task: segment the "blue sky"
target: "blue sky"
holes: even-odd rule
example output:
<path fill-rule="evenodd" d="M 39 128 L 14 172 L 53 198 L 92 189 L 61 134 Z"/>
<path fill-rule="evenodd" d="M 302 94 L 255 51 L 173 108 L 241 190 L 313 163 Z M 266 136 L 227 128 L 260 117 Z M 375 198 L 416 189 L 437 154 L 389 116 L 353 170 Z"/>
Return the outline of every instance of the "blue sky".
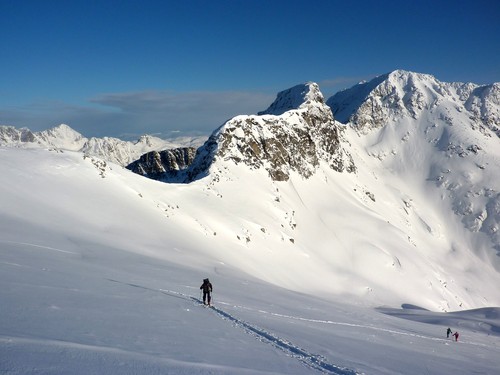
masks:
<path fill-rule="evenodd" d="M 307 81 L 316 81 L 327 98 L 340 89 L 397 69 L 431 74 L 441 81 L 485 84 L 500 81 L 500 0 L 449 1 L 341 1 L 297 0 L 167 1 L 44 0 L 31 1 L 0 0 L 0 39 L 1 45 L 0 72 L 0 124 L 41 130 L 65 123 L 86 136 L 110 136 L 133 140 L 142 134 L 155 134 L 166 137 L 184 134 L 208 134 L 234 115 L 255 113 L 266 108 L 274 99 L 277 92 Z"/>

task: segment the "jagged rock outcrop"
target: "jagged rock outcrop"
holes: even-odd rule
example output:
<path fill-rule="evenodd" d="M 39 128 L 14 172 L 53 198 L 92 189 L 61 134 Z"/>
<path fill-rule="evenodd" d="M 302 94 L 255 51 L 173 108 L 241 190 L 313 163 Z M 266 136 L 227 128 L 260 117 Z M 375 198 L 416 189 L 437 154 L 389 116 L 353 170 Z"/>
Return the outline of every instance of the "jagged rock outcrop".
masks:
<path fill-rule="evenodd" d="M 196 154 L 196 149 L 193 147 L 185 147 L 183 148 L 178 148 L 161 151 L 152 151 L 141 156 L 139 160 L 135 161 L 127 166 L 128 169 L 136 173 L 153 179 L 164 180 L 166 179 L 171 180 L 176 179 L 181 171 L 185 170 L 193 161 Z"/>
<path fill-rule="evenodd" d="M 355 166 L 351 157 L 342 145 L 342 125 L 334 121 L 330 108 L 325 103 L 317 83 L 306 83 L 281 92 L 267 110 L 251 116 L 237 116 L 227 122 L 213 133 L 204 146 L 200 148 L 192 165 L 186 171 L 185 183 L 206 175 L 214 163 L 231 161 L 236 164 L 242 164 L 252 169 L 264 168 L 274 181 L 287 181 L 292 173 L 296 173 L 306 179 L 314 174 L 322 161 L 338 172 L 346 171 L 351 172 L 355 171 Z"/>
<path fill-rule="evenodd" d="M 486 134 L 495 134 L 500 137 L 500 84 L 496 83 L 489 85 L 481 86 L 470 83 L 444 83 L 439 81 L 431 75 L 397 70 L 388 74 L 380 76 L 369 82 L 360 83 L 352 88 L 340 92 L 328 99 L 327 103 L 331 108 L 335 117 L 343 123 L 349 123 L 361 133 L 366 133 L 373 129 L 380 128 L 397 118 L 407 117 L 417 120 L 424 110 L 430 111 L 440 108 L 446 101 L 450 111 L 468 114 L 472 122 L 471 126 Z"/>
<path fill-rule="evenodd" d="M 483 86 L 476 86 L 472 91 L 465 101 L 464 106 L 472 115 L 471 118 L 474 122 L 489 129 L 495 133 L 500 137 L 500 83 L 494 83 L 494 84 Z"/>

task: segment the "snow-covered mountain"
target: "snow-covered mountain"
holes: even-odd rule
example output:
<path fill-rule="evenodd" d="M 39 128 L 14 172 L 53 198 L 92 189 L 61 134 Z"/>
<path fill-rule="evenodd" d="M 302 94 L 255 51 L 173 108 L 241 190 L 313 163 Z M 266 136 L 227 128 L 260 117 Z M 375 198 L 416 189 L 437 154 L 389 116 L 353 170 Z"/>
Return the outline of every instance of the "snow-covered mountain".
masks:
<path fill-rule="evenodd" d="M 438 194 L 442 204 L 448 204 L 451 211 L 459 217 L 466 228 L 473 232 L 482 232 L 491 238 L 493 247 L 497 251 L 491 253 L 495 267 L 499 269 L 498 257 L 500 253 L 500 182 L 498 178 L 500 167 L 500 83 L 483 86 L 473 84 L 449 83 L 439 82 L 434 76 L 398 70 L 341 92 L 330 98 L 328 102 L 337 118 L 356 130 L 362 139 L 363 147 L 369 155 L 379 160 L 379 169 L 390 171 L 394 175 L 432 183 L 437 189 L 429 188 L 430 194 Z"/>
<path fill-rule="evenodd" d="M 321 163 L 338 172 L 354 172 L 355 166 L 351 157 L 342 145 L 343 129 L 334 122 L 330 108 L 325 105 L 323 97 L 316 83 L 307 83 L 279 93 L 274 103 L 265 111 L 256 116 L 237 116 L 227 122 L 213 133 L 203 147 L 199 148 L 196 158 L 186 171 L 186 183 L 207 175 L 222 175 L 227 163 L 251 170 L 265 170 L 273 181 L 287 181 L 293 173 L 308 179 L 319 169 Z"/>
<path fill-rule="evenodd" d="M 199 179 L 189 184 L 166 184 L 141 177 L 112 163 L 105 163 L 77 152 L 35 149 L 0 148 L 0 301 L 0 372 L 27 374 L 215 374 L 395 374 L 450 373 L 464 375 L 475 373 L 494 374 L 498 367 L 500 318 L 498 307 L 451 313 L 433 312 L 416 306 L 443 304 L 455 294 L 468 305 L 495 305 L 498 280 L 486 265 L 458 248 L 442 261 L 443 246 L 426 249 L 421 243 L 429 243 L 423 230 L 412 238 L 420 247 L 405 245 L 407 234 L 380 220 L 371 197 L 363 201 L 364 192 L 335 179 L 340 173 L 327 169 L 320 179 L 293 176 L 289 181 L 271 183 L 267 172 L 248 173 L 236 168 L 233 180 L 216 186 Z M 215 309 L 199 307 L 199 285 L 208 276 L 214 285 Z M 447 326 L 460 333 L 458 344 L 445 337 Z M 410 220 L 425 207 L 413 203 Z M 373 187 L 377 202 L 387 197 Z M 391 307 L 372 309 L 385 300 Z M 455 234 L 450 225 L 445 235 Z M 386 284 L 395 279 L 392 289 Z"/>
<path fill-rule="evenodd" d="M 326 167 L 341 174 L 334 176 L 355 192 L 362 191 L 363 201 L 375 203 L 366 209 L 405 233 L 409 243 L 416 248 L 423 246 L 439 247 L 444 244 L 431 244 L 435 239 L 446 238 L 445 252 L 460 249 L 471 257 L 480 257 L 488 266 L 500 271 L 500 197 L 498 172 L 500 165 L 497 131 L 499 122 L 498 85 L 479 87 L 473 84 L 440 83 L 433 76 L 403 71 L 396 71 L 339 93 L 328 100 L 327 106 L 317 85 L 313 83 L 299 85 L 279 93 L 268 109 L 255 116 L 237 116 L 215 131 L 191 162 L 175 163 L 169 158 L 162 164 L 158 155 L 147 155 L 146 161 L 157 164 L 149 175 L 145 166 L 140 173 L 164 181 L 187 182 L 206 177 L 214 187 L 220 185 L 220 180 L 233 180 L 233 174 L 226 171 L 233 168 L 267 171 L 271 181 L 288 181 L 292 174 L 302 179 L 323 174 Z M 449 218 L 458 225 L 460 235 L 448 237 L 447 232 Z M 422 228 L 431 243 L 424 245 L 413 240 Z M 329 106 L 346 124 L 334 121 Z M 402 263 L 398 255 L 393 255 L 395 264 Z M 381 195 L 385 197 L 382 206 L 376 199 Z M 348 201 L 345 192 L 337 199 Z M 311 183 L 309 189 L 314 192 L 318 187 Z M 439 282 L 445 287 L 449 284 L 439 278 Z M 353 173 L 353 180 L 342 172 Z M 334 193 L 325 192 L 325 200 Z"/>
<path fill-rule="evenodd" d="M 158 171 L 178 170 L 173 184 L 165 174 L 157 181 L 140 176 L 113 162 L 115 150 L 98 146 L 107 161 L 83 150 L 88 140 L 63 125 L 44 135 L 2 126 L 0 205 L 0 373 L 141 373 L 302 374 L 307 373 L 350 374 L 494 373 L 498 367 L 498 317 L 500 274 L 497 231 L 499 206 L 498 109 L 494 89 L 481 89 L 471 84 L 468 98 L 462 89 L 463 109 L 453 88 L 462 85 L 440 83 L 431 76 L 398 71 L 351 89 L 353 108 L 347 111 L 348 102 L 335 96 L 326 102 L 344 123 L 335 121 L 316 83 L 306 83 L 281 92 L 267 110 L 252 116 L 237 116 L 218 128 L 198 150 L 184 148 L 151 153 Z M 199 308 L 199 285 L 206 276 L 214 283 L 215 309 Z M 445 338 L 447 325 L 461 333 L 459 344 Z M 395 97 L 376 95 L 381 85 Z M 471 108 L 485 108 L 477 120 Z M 452 93 L 439 96 L 436 86 Z"/>
<path fill-rule="evenodd" d="M 499 278 L 500 263 L 499 214 L 499 178 L 495 172 L 499 169 L 497 90 L 478 87 L 472 84 L 442 83 L 429 75 L 400 71 L 396 71 L 337 94 L 325 102 L 317 84 L 309 82 L 280 92 L 268 109 L 256 115 L 235 117 L 218 128 L 194 154 L 194 148 L 178 148 L 147 153 L 128 167 L 137 173 L 167 182 L 183 182 L 218 198 L 213 204 L 198 206 L 187 215 L 194 218 L 224 258 L 228 247 L 236 240 L 238 245 L 251 250 L 252 256 L 236 261 L 242 269 L 250 265 L 257 270 L 255 276 L 281 286 L 287 283 L 268 269 L 266 250 L 277 251 L 275 262 L 286 264 L 291 252 L 308 258 L 312 272 L 336 288 L 324 287 L 322 282 L 310 284 L 310 273 L 291 265 L 286 271 L 295 274 L 292 288 L 303 292 L 311 289 L 335 294 L 348 293 L 374 303 L 398 303 L 406 299 L 408 288 L 427 298 L 424 307 L 447 311 L 463 307 L 481 307 L 499 299 L 497 292 L 483 286 Z M 62 126 L 34 137 L 55 145 L 106 156 L 107 161 L 123 160 L 133 154 L 128 151 L 117 157 L 126 147 L 103 147 L 101 140 L 89 141 L 67 127 Z M 456 282 L 453 275 L 465 267 L 473 269 L 466 281 Z M 33 137 L 11 135 L 10 145 L 17 139 Z M 333 120 L 331 107 L 337 115 L 345 124 Z M 366 222 L 363 226 L 364 235 L 360 235 L 357 223 Z M 394 237 L 396 245 L 387 243 L 387 236 Z M 158 148 L 145 137 L 143 141 L 152 148 Z M 346 272 L 352 275 L 347 279 L 341 276 Z M 481 115 L 472 115 L 479 107 Z M 220 215 L 219 226 L 213 223 Z"/>
<path fill-rule="evenodd" d="M 383 127 L 398 119 L 409 117 L 416 121 L 428 118 L 433 114 L 436 120 L 441 120 L 453 125 L 470 127 L 488 136 L 495 134 L 500 137 L 500 82 L 482 86 L 471 83 L 447 83 L 441 82 L 431 75 L 411 72 L 401 70 L 397 70 L 388 74 L 380 76 L 368 82 L 364 82 L 336 94 L 327 100 L 327 104 L 331 107 L 336 119 L 343 123 L 349 123 L 361 132 L 366 133 L 371 129 Z"/>
<path fill-rule="evenodd" d="M 339 172 L 345 171 L 354 172 L 356 168 L 351 157 L 342 144 L 344 127 L 334 121 L 330 108 L 326 104 L 317 84 L 307 83 L 279 93 L 276 99 L 267 110 L 251 116 L 237 116 L 227 122 L 213 133 L 204 145 L 199 148 L 194 159 L 192 149 L 185 149 L 168 150 L 161 153 L 153 152 L 143 155 L 140 160 L 131 164 L 128 168 L 140 174 L 156 179 L 173 182 L 189 182 L 207 175 L 219 175 L 225 167 L 226 163 L 236 164 L 252 170 L 265 169 L 273 181 L 287 181 L 293 172 L 307 179 L 317 171 L 321 162 L 326 163 L 330 168 Z"/>
<path fill-rule="evenodd" d="M 69 127 L 68 125 L 63 124 L 48 130 L 37 132 L 33 132 L 26 128 L 17 129 L 17 128 L 10 126 L 0 126 L 0 146 L 5 147 L 36 148 L 59 148 L 76 151 L 81 150 L 87 141 L 82 135 Z"/>
<path fill-rule="evenodd" d="M 205 139 L 200 137 L 166 140 L 156 137 L 148 135 L 143 135 L 136 142 L 125 141 L 111 137 L 97 138 L 93 137 L 89 139 L 85 137 L 67 125 L 62 124 L 51 129 L 38 132 L 34 132 L 25 128 L 18 129 L 11 126 L 0 126 L 0 146 L 4 147 L 37 148 L 51 148 L 63 150 L 78 151 L 86 154 L 89 156 L 95 156 L 120 165 L 125 166 L 136 160 L 145 153 L 152 151 L 162 150 L 184 146 L 189 146 L 196 147 L 203 143 Z"/>

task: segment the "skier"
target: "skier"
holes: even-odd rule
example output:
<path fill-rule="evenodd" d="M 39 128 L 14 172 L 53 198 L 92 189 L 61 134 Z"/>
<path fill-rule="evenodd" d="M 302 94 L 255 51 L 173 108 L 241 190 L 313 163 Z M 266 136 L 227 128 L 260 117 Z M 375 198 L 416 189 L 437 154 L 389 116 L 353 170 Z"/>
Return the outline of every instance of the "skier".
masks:
<path fill-rule="evenodd" d="M 448 339 L 449 337 L 452 332 L 452 331 L 449 327 L 446 332 L 447 336 Z"/>
<path fill-rule="evenodd" d="M 206 305 L 210 306 L 211 300 L 212 285 L 209 280 L 208 278 L 207 278 L 203 280 L 203 284 L 200 286 L 200 290 L 203 290 L 203 301 L 204 305 Z"/>
<path fill-rule="evenodd" d="M 458 341 L 459 334 L 460 333 L 456 332 L 451 336 L 455 337 L 455 341 Z"/>

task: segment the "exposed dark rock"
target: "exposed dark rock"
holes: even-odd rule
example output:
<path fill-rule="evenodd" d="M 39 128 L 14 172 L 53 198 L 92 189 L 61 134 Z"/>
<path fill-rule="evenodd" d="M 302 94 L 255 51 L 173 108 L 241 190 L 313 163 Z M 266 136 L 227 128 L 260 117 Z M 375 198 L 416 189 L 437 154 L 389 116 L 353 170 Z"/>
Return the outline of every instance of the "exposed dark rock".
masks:
<path fill-rule="evenodd" d="M 128 165 L 126 168 L 136 173 L 150 178 L 163 180 L 166 179 L 174 179 L 178 177 L 180 173 L 186 169 L 193 161 L 196 153 L 196 149 L 192 147 L 186 147 L 160 151 L 152 151 L 141 156 L 140 159 Z"/>
<path fill-rule="evenodd" d="M 208 174 L 212 165 L 221 161 L 231 161 L 237 164 L 243 164 L 252 169 L 265 168 L 274 181 L 285 181 L 289 179 L 290 173 L 295 172 L 305 178 L 311 177 L 322 162 L 326 162 L 330 168 L 339 172 L 345 171 L 352 172 L 356 170 L 351 157 L 342 146 L 342 125 L 334 121 L 331 111 L 324 103 L 323 97 L 316 83 L 307 83 L 279 93 L 275 102 L 259 116 L 238 116 L 230 120 L 212 134 L 208 141 L 199 149 L 194 162 L 186 172 L 186 182 L 203 177 Z"/>

